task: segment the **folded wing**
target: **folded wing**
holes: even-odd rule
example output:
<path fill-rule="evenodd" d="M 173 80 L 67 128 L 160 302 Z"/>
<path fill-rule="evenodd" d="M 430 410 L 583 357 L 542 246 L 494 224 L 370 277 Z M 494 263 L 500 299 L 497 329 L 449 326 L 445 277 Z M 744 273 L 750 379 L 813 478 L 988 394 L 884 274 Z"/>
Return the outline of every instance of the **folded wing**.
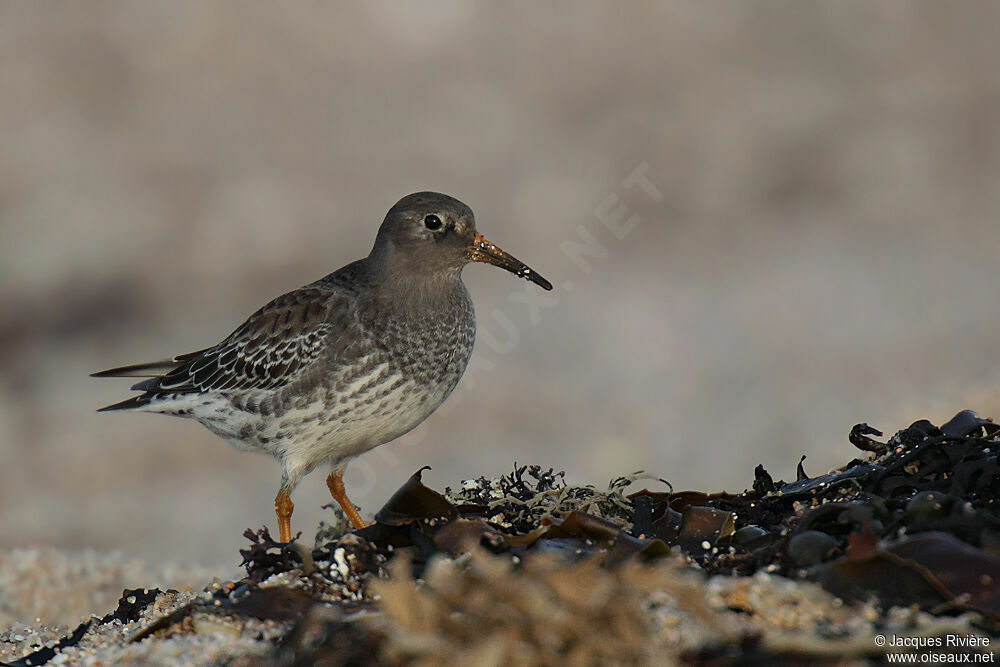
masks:
<path fill-rule="evenodd" d="M 95 373 L 95 377 L 148 377 L 131 388 L 143 391 L 142 395 L 100 409 L 106 411 L 142 408 L 159 399 L 184 394 L 277 389 L 292 381 L 319 358 L 321 354 L 353 324 L 349 319 L 348 296 L 319 287 L 306 287 L 278 297 L 255 313 L 221 343 L 207 349 L 156 362 L 128 366 Z"/>

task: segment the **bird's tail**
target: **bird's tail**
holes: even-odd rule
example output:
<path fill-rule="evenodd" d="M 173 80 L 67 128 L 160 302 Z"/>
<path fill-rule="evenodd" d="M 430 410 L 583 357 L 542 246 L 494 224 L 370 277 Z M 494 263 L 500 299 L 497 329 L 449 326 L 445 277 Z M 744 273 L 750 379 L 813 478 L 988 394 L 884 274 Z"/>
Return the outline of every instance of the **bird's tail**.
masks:
<path fill-rule="evenodd" d="M 117 403 L 100 408 L 96 412 L 107 412 L 125 410 L 131 410 L 140 409 L 149 404 L 151 399 L 149 395 L 143 394 Z"/>
<path fill-rule="evenodd" d="M 125 377 L 148 378 L 133 385 L 130 389 L 147 392 L 157 387 L 159 379 L 185 363 L 189 360 L 201 354 L 204 350 L 176 356 L 172 358 L 157 361 L 124 366 L 93 373 L 91 377 L 101 378 L 116 377 Z M 98 412 L 140 409 L 151 402 L 152 396 L 147 393 L 99 409 Z"/>
<path fill-rule="evenodd" d="M 160 377 L 173 370 L 184 361 L 184 357 L 189 355 L 183 355 L 183 357 L 178 357 L 152 362 L 131 365 L 114 368 L 98 372 L 91 374 L 91 377 L 99 378 L 116 377 Z"/>

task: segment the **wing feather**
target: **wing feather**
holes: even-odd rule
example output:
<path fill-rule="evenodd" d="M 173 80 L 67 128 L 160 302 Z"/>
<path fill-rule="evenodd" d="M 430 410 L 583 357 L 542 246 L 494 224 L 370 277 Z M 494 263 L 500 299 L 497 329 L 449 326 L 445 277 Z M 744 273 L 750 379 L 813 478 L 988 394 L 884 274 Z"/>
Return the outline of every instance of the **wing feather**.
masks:
<path fill-rule="evenodd" d="M 163 376 L 160 383 L 160 389 L 178 393 L 216 391 L 232 389 L 273 389 L 288 383 L 319 357 L 335 328 L 336 314 L 346 309 L 348 298 L 343 295 L 334 295 L 315 287 L 301 289 L 277 298 L 252 316 L 225 340 Z"/>
<path fill-rule="evenodd" d="M 119 376 L 150 377 L 132 387 L 147 393 L 107 408 L 112 409 L 129 409 L 143 406 L 164 395 L 258 389 L 262 390 L 277 389 L 292 381 L 317 360 L 327 347 L 351 327 L 350 306 L 353 295 L 314 285 L 279 296 L 252 315 L 226 339 L 211 348 L 153 363 L 127 366 L 95 374 L 100 377 Z"/>

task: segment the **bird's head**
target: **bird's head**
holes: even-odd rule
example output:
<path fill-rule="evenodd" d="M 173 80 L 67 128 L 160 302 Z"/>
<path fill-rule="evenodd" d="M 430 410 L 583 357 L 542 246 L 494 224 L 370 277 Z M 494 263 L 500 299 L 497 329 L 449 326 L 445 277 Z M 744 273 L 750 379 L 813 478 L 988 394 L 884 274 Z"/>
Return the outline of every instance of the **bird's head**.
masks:
<path fill-rule="evenodd" d="M 471 209 L 462 202 L 447 195 L 431 192 L 418 192 L 402 198 L 388 212 L 379 230 L 372 255 L 385 255 L 389 263 L 398 266 L 406 266 L 408 272 L 431 273 L 458 273 L 468 262 L 482 262 L 501 267 L 548 290 L 553 286 L 529 267 L 489 241 L 476 230 L 475 218 Z"/>

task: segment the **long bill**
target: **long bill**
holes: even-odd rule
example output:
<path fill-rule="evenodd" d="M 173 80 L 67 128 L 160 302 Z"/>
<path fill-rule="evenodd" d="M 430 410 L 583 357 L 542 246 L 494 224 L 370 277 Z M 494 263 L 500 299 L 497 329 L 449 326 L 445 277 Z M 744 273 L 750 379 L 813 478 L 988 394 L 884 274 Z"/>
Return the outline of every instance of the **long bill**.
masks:
<path fill-rule="evenodd" d="M 553 287 L 551 283 L 525 264 L 491 242 L 482 235 L 477 232 L 472 246 L 469 250 L 469 256 L 472 261 L 487 263 L 507 270 L 538 285 L 546 290 L 552 290 Z"/>

